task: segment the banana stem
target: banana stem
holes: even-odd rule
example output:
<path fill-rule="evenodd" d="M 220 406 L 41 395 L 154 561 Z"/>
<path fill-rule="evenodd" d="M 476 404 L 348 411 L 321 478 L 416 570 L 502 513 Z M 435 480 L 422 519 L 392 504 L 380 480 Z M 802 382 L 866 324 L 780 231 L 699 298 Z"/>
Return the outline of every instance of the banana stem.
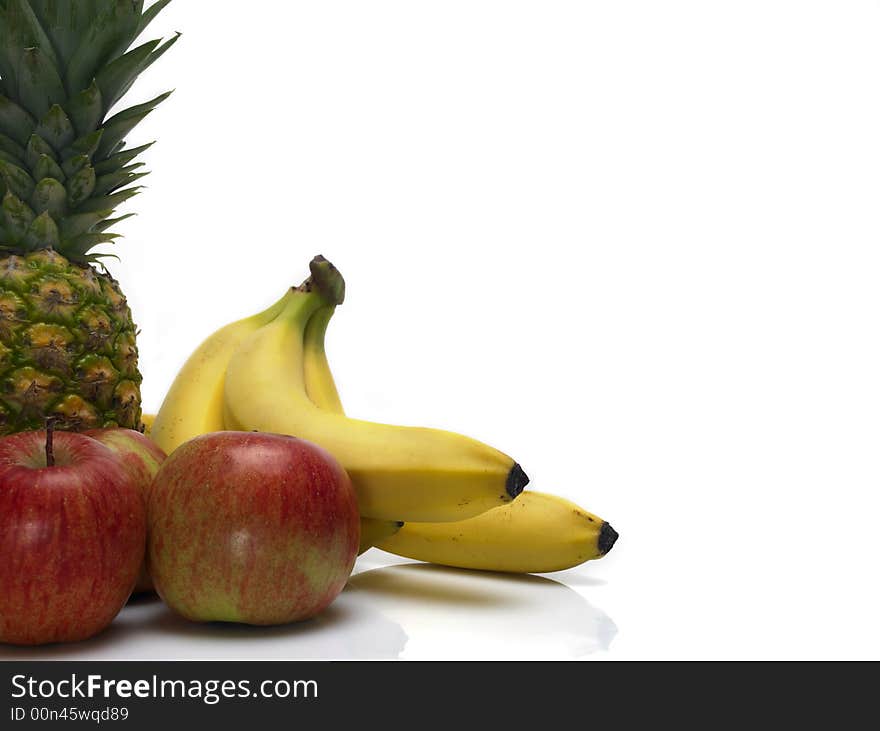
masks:
<path fill-rule="evenodd" d="M 309 263 L 311 275 L 301 286 L 299 290 L 308 293 L 316 290 L 327 303 L 333 306 L 343 304 L 345 297 L 345 281 L 338 269 L 323 256 L 318 255 Z"/>

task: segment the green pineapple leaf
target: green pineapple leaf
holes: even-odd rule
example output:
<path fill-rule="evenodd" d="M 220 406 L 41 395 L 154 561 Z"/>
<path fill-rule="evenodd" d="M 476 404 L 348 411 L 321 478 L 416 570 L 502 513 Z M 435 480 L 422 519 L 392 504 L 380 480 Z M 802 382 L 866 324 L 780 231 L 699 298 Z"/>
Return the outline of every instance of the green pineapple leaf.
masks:
<path fill-rule="evenodd" d="M 23 84 L 22 80 L 23 64 L 22 54 L 27 50 L 36 51 L 45 58 L 49 65 L 57 69 L 58 61 L 53 47 L 27 0 L 6 0 L 0 17 L 0 73 L 4 78 L 4 86 L 7 92 L 17 96 L 22 94 Z"/>
<path fill-rule="evenodd" d="M 36 125 L 35 120 L 26 111 L 6 97 L 0 94 L 0 131 L 22 146 L 26 145 Z"/>
<path fill-rule="evenodd" d="M 107 117 L 143 72 L 165 54 L 179 39 L 179 33 L 168 38 L 135 42 L 171 0 L 0 0 L 0 197 L 0 249 L 27 251 L 51 246 L 81 262 L 98 260 L 105 254 L 89 255 L 90 248 L 116 239 L 108 230 L 133 214 L 110 217 L 115 209 L 143 189 L 137 182 L 148 173 L 137 157 L 153 143 L 128 148 L 125 137 L 168 96 L 170 92 Z"/>
<path fill-rule="evenodd" d="M 61 64 L 66 65 L 79 44 L 80 39 L 97 11 L 99 5 L 93 0 L 30 0 L 30 6 L 53 45 L 57 50 L 60 57 Z"/>
<path fill-rule="evenodd" d="M 45 178 L 52 178 L 57 180 L 62 183 L 66 180 L 66 176 L 60 166 L 48 155 L 42 155 L 36 165 L 32 166 L 32 174 L 34 179 L 39 181 Z"/>
<path fill-rule="evenodd" d="M 6 14 L 3 20 L 11 35 L 13 35 L 22 48 L 34 48 L 39 50 L 56 69 L 59 65 L 59 61 L 53 44 L 46 33 L 42 24 L 32 8 L 32 3 L 28 0 L 6 0 Z"/>
<path fill-rule="evenodd" d="M 69 202 L 71 207 L 75 208 L 87 200 L 91 196 L 95 189 L 96 183 L 96 175 L 93 167 L 87 166 L 79 171 L 67 181 L 67 193 Z"/>
<path fill-rule="evenodd" d="M 95 232 L 104 232 L 121 222 L 137 215 L 136 213 L 130 213 L 111 219 L 107 219 L 94 227 Z"/>
<path fill-rule="evenodd" d="M 60 235 L 58 227 L 48 211 L 44 211 L 32 221 L 24 238 L 24 243 L 32 250 L 48 248 L 57 248 L 60 242 Z"/>
<path fill-rule="evenodd" d="M 8 32 L 8 28 L 3 21 L 4 10 L 2 4 L 0 4 L 0 94 L 6 97 L 16 97 L 18 91 L 17 84 L 17 80 L 15 76 L 15 64 L 11 55 L 15 47 L 14 43 L 7 40 Z"/>
<path fill-rule="evenodd" d="M 34 131 L 51 145 L 56 150 L 62 150 L 75 139 L 75 130 L 69 118 L 61 106 L 56 104 L 51 107 Z"/>
<path fill-rule="evenodd" d="M 107 270 L 103 260 L 109 258 L 118 261 L 122 261 L 118 255 L 110 253 L 100 253 L 92 253 L 83 257 L 83 262 L 93 265 L 100 265 L 105 272 Z"/>
<path fill-rule="evenodd" d="M 3 224 L 9 238 L 15 242 L 20 241 L 25 235 L 30 225 L 35 217 L 35 213 L 19 198 L 9 191 L 3 198 L 2 209 Z"/>
<path fill-rule="evenodd" d="M 116 145 L 124 140 L 126 135 L 162 102 L 170 96 L 173 92 L 167 92 L 147 102 L 127 109 L 110 118 L 104 125 L 104 135 L 100 145 L 95 155 L 99 161 L 105 159 L 114 153 Z"/>
<path fill-rule="evenodd" d="M 94 80 L 90 86 L 72 97 L 66 106 L 67 112 L 78 135 L 86 135 L 95 131 L 101 123 L 104 113 L 103 96 L 98 84 Z"/>
<path fill-rule="evenodd" d="M 30 201 L 32 208 L 37 215 L 47 211 L 55 220 L 60 220 L 66 215 L 68 199 L 67 192 L 64 185 L 54 178 L 43 178 L 37 183 Z"/>
<path fill-rule="evenodd" d="M 108 157 L 111 157 L 124 150 L 127 146 L 127 140 L 122 140 L 114 146 L 110 152 L 108 153 Z"/>
<path fill-rule="evenodd" d="M 2 177 L 7 187 L 7 189 L 22 199 L 29 199 L 35 186 L 35 182 L 28 172 L 21 168 L 8 162 L 0 161 L 0 177 Z"/>
<path fill-rule="evenodd" d="M 87 156 L 90 161 L 98 149 L 104 133 L 104 129 L 99 129 L 76 140 L 62 153 L 65 158 L 81 155 Z"/>
<path fill-rule="evenodd" d="M 147 9 L 141 16 L 136 33 L 139 36 L 150 24 L 161 11 L 169 4 L 171 0 L 158 0 L 154 4 Z"/>
<path fill-rule="evenodd" d="M 114 59 L 118 57 L 128 50 L 134 41 L 141 36 L 146 27 L 143 22 L 145 0 L 133 0 L 136 5 L 137 21 L 136 26 L 130 37 L 122 41 L 113 51 L 110 58 Z"/>
<path fill-rule="evenodd" d="M 89 199 L 83 204 L 79 206 L 78 213 L 86 213 L 108 208 L 114 209 L 123 203 L 141 192 L 142 187 L 136 187 L 108 195 Z"/>
<path fill-rule="evenodd" d="M 131 51 L 103 69 L 99 74 L 97 78 L 105 97 L 105 113 L 109 111 L 130 89 L 138 77 L 176 43 L 181 34 L 177 33 L 171 38 L 160 45 L 160 40 L 151 41 Z"/>
<path fill-rule="evenodd" d="M 123 96 L 146 66 L 152 54 L 161 43 L 158 39 L 146 43 L 128 52 L 101 69 L 98 73 L 95 80 L 101 90 L 104 101 L 104 114 Z"/>
<path fill-rule="evenodd" d="M 33 169 L 44 155 L 50 156 L 53 160 L 57 160 L 57 156 L 55 150 L 42 138 L 36 134 L 32 134 L 27 144 L 25 160 L 25 162 L 29 168 Z"/>
<path fill-rule="evenodd" d="M 119 170 L 124 167 L 142 152 L 148 149 L 155 143 L 152 142 L 138 147 L 128 149 L 111 156 L 104 160 L 95 164 L 95 170 L 98 175 L 105 175 Z"/>
<path fill-rule="evenodd" d="M 60 229 L 63 241 L 83 234 L 91 232 L 100 224 L 107 221 L 113 212 L 111 208 L 95 212 L 80 214 L 65 217 L 60 224 Z"/>
<path fill-rule="evenodd" d="M 0 133 L 0 150 L 15 158 L 19 162 L 16 164 L 26 164 L 26 159 L 27 155 L 25 149 L 11 138 L 4 134 Z"/>
<path fill-rule="evenodd" d="M 136 173 L 135 171 L 145 166 L 144 163 L 139 163 L 123 168 L 116 172 L 105 175 L 98 178 L 93 195 L 103 195 L 111 193 L 148 175 L 147 172 Z"/>
<path fill-rule="evenodd" d="M 72 92 L 85 88 L 95 77 L 100 67 L 111 60 L 113 56 L 124 51 L 134 39 L 141 19 L 141 10 L 144 4 L 128 0 L 115 0 L 106 4 L 102 12 L 95 14 L 87 30 L 81 35 L 79 45 L 71 57 L 67 69 L 66 81 L 68 90 Z"/>
<path fill-rule="evenodd" d="M 10 163 L 14 165 L 20 165 L 21 161 L 16 158 L 15 156 L 11 155 L 0 148 L 0 160 Z"/>
<path fill-rule="evenodd" d="M 152 53 L 150 55 L 146 63 L 141 70 L 141 73 L 148 68 L 166 53 L 180 38 L 182 34 L 180 32 L 176 32 L 173 36 L 165 41 Z"/>
<path fill-rule="evenodd" d="M 90 164 L 90 157 L 83 154 L 75 154 L 65 159 L 62 165 L 62 170 L 67 177 L 71 177 L 77 173 L 77 172 Z"/>
<path fill-rule="evenodd" d="M 112 243 L 122 235 L 110 233 L 86 233 L 72 238 L 65 242 L 65 251 L 69 252 L 71 259 L 83 259 L 89 251 L 99 245 L 107 243 Z"/>
<path fill-rule="evenodd" d="M 23 52 L 19 65 L 18 81 L 19 85 L 19 97 L 23 106 L 38 119 L 44 117 L 52 106 L 63 103 L 66 98 L 66 93 L 62 82 L 55 67 L 39 48 L 27 48 Z"/>

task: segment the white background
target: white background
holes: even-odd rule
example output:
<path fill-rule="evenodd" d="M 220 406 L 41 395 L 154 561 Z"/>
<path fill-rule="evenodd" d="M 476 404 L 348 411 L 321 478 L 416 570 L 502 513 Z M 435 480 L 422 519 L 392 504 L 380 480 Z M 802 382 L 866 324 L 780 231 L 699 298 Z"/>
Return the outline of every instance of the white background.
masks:
<path fill-rule="evenodd" d="M 178 91 L 134 135 L 135 142 L 159 138 L 147 160 L 153 172 L 111 266 L 130 298 L 139 326 L 146 409 L 154 412 L 182 361 L 205 336 L 224 323 L 259 310 L 306 276 L 309 258 L 321 252 L 338 265 L 348 281 L 348 298 L 330 327 L 328 349 L 347 411 L 357 417 L 454 429 L 490 442 L 522 462 L 535 489 L 563 494 L 613 523 L 622 537 L 608 558 L 546 579 L 506 579 L 459 572 L 383 567 L 389 557 L 371 551 L 339 602 L 318 622 L 277 631 L 186 627 L 154 603 L 132 607 L 102 640 L 63 650 L 64 656 L 299 657 L 875 658 L 880 654 L 877 575 L 880 259 L 880 2 L 864 0 L 640 1 L 255 2 L 173 2 L 152 30 L 182 30 L 184 38 L 136 87 L 137 102 L 172 85 Z"/>

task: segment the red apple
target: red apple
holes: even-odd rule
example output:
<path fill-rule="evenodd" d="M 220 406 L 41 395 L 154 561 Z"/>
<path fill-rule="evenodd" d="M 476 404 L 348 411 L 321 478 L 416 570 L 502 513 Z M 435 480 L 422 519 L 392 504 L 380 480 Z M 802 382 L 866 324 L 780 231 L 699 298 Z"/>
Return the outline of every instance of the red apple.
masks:
<path fill-rule="evenodd" d="M 313 444 L 292 437 L 260 433 L 222 432 L 200 436 L 178 448 L 163 464 L 154 480 L 148 503 L 148 565 L 158 593 L 174 611 L 193 621 L 223 621 L 262 625 L 281 624 L 311 618 L 327 607 L 342 590 L 351 572 L 358 549 L 360 526 L 355 493 L 346 472 L 332 456 Z"/>
<path fill-rule="evenodd" d="M 47 432 L 28 432 L 0 438 L 0 642 L 27 645 L 84 640 L 106 628 L 124 605 L 134 587 L 144 554 L 146 518 L 142 492 L 116 455 L 106 446 L 83 434 L 56 432 L 47 439 Z"/>
<path fill-rule="evenodd" d="M 98 440 L 117 454 L 141 490 L 146 505 L 150 487 L 154 478 L 166 456 L 164 452 L 150 439 L 139 432 L 122 428 L 111 428 L 85 432 L 86 435 Z M 152 591 L 153 585 L 144 562 L 133 593 L 142 593 Z"/>

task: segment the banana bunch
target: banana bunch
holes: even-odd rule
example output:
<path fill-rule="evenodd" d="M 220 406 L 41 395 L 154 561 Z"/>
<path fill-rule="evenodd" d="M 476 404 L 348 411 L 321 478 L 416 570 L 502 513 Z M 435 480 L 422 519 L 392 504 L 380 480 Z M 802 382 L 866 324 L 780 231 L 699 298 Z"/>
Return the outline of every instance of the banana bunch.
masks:
<path fill-rule="evenodd" d="M 302 286 L 290 290 L 267 311 L 224 327 L 205 341 L 184 365 L 170 389 L 151 429 L 151 436 L 168 454 L 197 435 L 220 430 L 259 431 L 294 435 L 322 446 L 336 457 L 351 477 L 363 516 L 386 521 L 450 521 L 466 519 L 514 499 L 529 481 L 524 472 L 511 458 L 490 446 L 458 434 L 432 429 L 391 426 L 346 418 L 335 396 L 334 410 L 320 409 L 309 396 L 305 363 L 323 357 L 323 335 L 334 308 L 344 300 L 344 280 L 331 264 L 319 256 L 311 264 L 311 276 Z M 331 386 L 310 369 L 308 383 L 317 392 Z"/>
<path fill-rule="evenodd" d="M 344 282 L 338 271 L 321 256 L 310 262 L 311 277 L 301 286 L 290 290 L 267 310 L 224 327 L 208 338 L 189 358 L 174 381 L 155 420 L 145 419 L 151 437 L 168 455 L 185 442 L 201 434 L 225 430 L 260 431 L 291 434 L 322 446 L 335 456 L 347 471 L 357 492 L 361 516 L 361 553 L 374 545 L 406 557 L 468 568 L 522 572 L 554 571 L 605 555 L 617 537 L 608 524 L 560 499 L 535 493 L 519 496 L 529 480 L 515 460 L 487 445 L 459 434 L 433 429 L 391 426 L 346 417 L 325 353 L 325 334 L 336 307 L 344 301 Z"/>

